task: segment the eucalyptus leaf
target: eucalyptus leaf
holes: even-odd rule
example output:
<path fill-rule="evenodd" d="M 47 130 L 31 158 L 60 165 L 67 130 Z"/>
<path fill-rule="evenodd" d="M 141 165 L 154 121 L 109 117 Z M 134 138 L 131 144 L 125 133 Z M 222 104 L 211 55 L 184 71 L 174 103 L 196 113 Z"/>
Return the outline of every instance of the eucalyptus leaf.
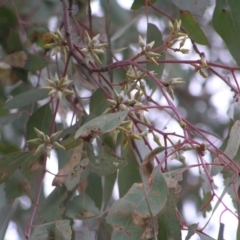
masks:
<path fill-rule="evenodd" d="M 65 209 L 66 208 L 60 206 L 67 197 L 67 190 L 65 186 L 60 186 L 62 187 L 56 187 L 47 198 L 45 202 L 41 205 L 39 207 L 41 215 L 41 219 L 48 222 L 53 221 L 60 219 L 61 216 Z"/>
<path fill-rule="evenodd" d="M 70 225 L 70 221 L 68 220 L 59 220 L 57 221 L 40 225 L 35 225 L 33 229 L 33 233 L 30 238 L 30 240 L 44 240 L 54 238 L 52 239 L 65 240 L 71 240 L 72 238 L 72 231 Z"/>
<path fill-rule="evenodd" d="M 30 159 L 34 160 L 38 157 L 36 156 L 34 156 L 33 153 L 29 152 L 14 152 L 9 154 L 8 154 L 0 158 L 0 183 L 4 182 L 12 173 L 22 165 L 24 164 L 24 161 L 28 161 Z"/>
<path fill-rule="evenodd" d="M 186 240 L 190 240 L 190 239 L 195 233 L 197 229 L 198 225 L 199 224 L 192 224 L 188 226 L 188 233 L 185 239 Z"/>
<path fill-rule="evenodd" d="M 181 0 L 171 0 L 180 10 L 187 11 L 191 13 L 193 15 L 202 17 L 205 12 L 207 8 L 211 6 L 211 0 L 187 0 L 189 1 Z"/>
<path fill-rule="evenodd" d="M 7 125 L 11 123 L 20 117 L 22 113 L 20 112 L 16 112 L 18 113 L 13 113 L 9 115 L 1 117 L 0 118 L 0 129 L 1 129 Z"/>
<path fill-rule="evenodd" d="M 169 193 L 167 197 L 167 202 L 162 212 L 159 214 L 158 219 L 158 229 L 160 230 L 158 236 L 158 240 L 167 239 L 173 239 L 180 240 L 182 239 L 181 234 L 181 226 L 180 221 L 177 216 L 176 207 L 178 199 L 178 192 L 175 191 L 177 190 L 173 188 L 169 188 Z"/>
<path fill-rule="evenodd" d="M 149 43 L 153 41 L 155 42 L 154 46 L 157 47 L 159 47 L 163 45 L 164 43 L 163 41 L 161 32 L 155 24 L 149 23 L 147 27 L 147 43 Z M 163 63 L 158 64 L 160 65 L 151 64 L 147 64 L 147 68 L 149 71 L 153 71 L 157 74 L 156 77 L 160 79 L 161 79 L 163 72 L 165 64 Z M 154 91 L 157 89 L 157 84 L 151 79 L 147 79 L 146 82 L 149 87 Z M 162 54 L 159 59 L 160 60 L 165 60 L 166 56 L 165 54 Z"/>
<path fill-rule="evenodd" d="M 198 23 L 191 14 L 191 13 L 186 11 L 182 11 L 180 14 L 180 18 L 182 23 L 181 27 L 182 26 L 189 36 L 191 38 L 197 43 L 203 45 L 208 45 L 208 40 L 205 34 L 201 28 Z"/>
<path fill-rule="evenodd" d="M 145 1 L 143 0 L 134 0 L 134 1 L 131 7 L 131 10 L 137 10 L 142 7 L 145 6 Z M 158 1 L 156 0 L 151 0 L 149 1 L 153 4 Z"/>
<path fill-rule="evenodd" d="M 151 215 L 156 216 L 164 207 L 166 203 L 168 191 L 167 186 L 165 180 L 158 167 L 156 167 L 150 177 L 151 180 L 149 181 L 148 185 L 145 190 L 143 183 L 135 183 L 130 189 L 125 196 L 115 202 L 109 210 L 109 213 L 107 217 L 107 222 L 114 227 L 113 228 L 112 239 L 120 239 L 127 235 L 129 239 L 140 239 L 146 232 L 146 226 L 149 224 L 153 224 L 151 219 Z"/>
<path fill-rule="evenodd" d="M 5 108 L 9 109 L 20 108 L 26 106 L 27 106 L 40 100 L 44 99 L 48 97 L 48 92 L 42 89 L 33 89 L 31 90 L 27 91 L 20 94 L 14 97 L 5 104 Z"/>
<path fill-rule="evenodd" d="M 38 55 L 32 54 L 27 54 L 27 61 L 25 66 L 24 67 L 25 70 L 32 71 L 36 71 L 46 67 L 48 63 L 44 58 Z"/>
<path fill-rule="evenodd" d="M 240 54 L 239 50 L 240 34 L 240 17 L 239 13 L 240 3 L 239 1 L 233 1 L 217 0 L 212 20 L 213 25 L 218 34 L 219 34 L 227 46 L 230 52 L 237 63 L 238 66 L 240 66 Z"/>
<path fill-rule="evenodd" d="M 239 135 L 240 129 L 240 122 L 238 119 L 233 125 L 231 128 L 228 139 L 226 139 L 227 143 L 226 147 L 224 151 L 225 156 L 221 154 L 221 157 L 225 162 L 230 163 L 228 158 L 233 159 L 236 155 L 238 151 L 240 144 L 240 133 Z M 223 166 L 213 166 L 211 172 L 214 177 L 216 175 L 223 170 Z M 212 161 L 215 163 L 217 163 L 222 162 L 217 158 L 216 158 Z"/>
<path fill-rule="evenodd" d="M 115 153 L 111 151 L 105 146 L 104 148 L 105 150 L 104 152 L 98 155 L 96 155 L 93 153 L 91 148 L 88 148 L 87 151 L 88 156 L 90 163 L 89 161 L 90 166 L 89 171 L 93 172 L 99 175 L 99 176 L 103 176 L 108 175 L 114 172 L 118 169 L 123 167 L 127 165 L 127 162 L 123 159 L 115 155 Z"/>
<path fill-rule="evenodd" d="M 71 218 L 78 219 L 87 219 L 99 217 L 99 210 L 95 205 L 94 201 L 86 194 L 85 193 L 74 197 L 72 201 L 70 201 L 70 202 L 67 209 L 66 210 L 66 215 Z"/>
<path fill-rule="evenodd" d="M 33 139 L 37 137 L 37 135 L 34 129 L 35 128 L 43 132 L 47 135 L 49 134 L 50 129 L 52 121 L 52 113 L 50 108 L 48 104 L 44 105 L 35 111 L 31 117 L 29 119 L 27 123 L 27 140 Z"/>
<path fill-rule="evenodd" d="M 140 167 L 138 163 L 135 155 L 132 148 L 128 144 L 122 151 L 122 158 L 126 160 L 128 165 L 123 168 L 119 169 L 118 177 L 119 193 L 120 197 L 123 197 L 128 191 L 132 186 L 135 183 L 141 182 L 141 178 L 139 168 L 140 170 Z"/>
<path fill-rule="evenodd" d="M 128 113 L 128 111 L 124 111 L 120 112 L 102 115 L 98 117 L 93 119 L 86 123 L 77 130 L 75 134 L 75 138 L 82 137 L 80 136 L 90 135 L 98 133 L 101 134 L 115 130 L 124 120 Z"/>

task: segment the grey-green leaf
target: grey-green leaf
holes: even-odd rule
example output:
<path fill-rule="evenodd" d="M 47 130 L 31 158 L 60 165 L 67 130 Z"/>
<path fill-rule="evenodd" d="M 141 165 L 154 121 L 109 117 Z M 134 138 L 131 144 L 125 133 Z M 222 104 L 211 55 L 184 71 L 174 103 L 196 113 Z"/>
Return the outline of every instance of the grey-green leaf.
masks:
<path fill-rule="evenodd" d="M 155 217 L 164 207 L 166 203 L 168 191 L 167 186 L 165 180 L 158 167 L 156 167 L 150 177 L 151 178 L 145 190 L 142 183 L 135 183 L 127 193 L 124 197 L 115 202 L 110 209 L 107 218 L 107 222 L 113 226 L 113 230 L 112 239 L 116 240 L 126 238 L 127 235 L 129 239 L 141 239 L 141 237 L 144 233 L 146 227 L 147 221 L 151 226 L 152 222 L 151 214 Z M 150 206 L 151 215 L 149 211 Z"/>
<path fill-rule="evenodd" d="M 228 48 L 233 57 L 236 61 L 238 65 L 239 67 L 240 65 L 240 52 L 239 48 L 240 38 L 240 16 L 239 12 L 240 6 L 240 1 L 233 1 L 217 0 L 216 5 L 212 19 L 213 25 L 218 34 L 221 36 Z"/>
<path fill-rule="evenodd" d="M 6 116 L 0 117 L 0 129 L 1 129 L 5 126 L 11 123 L 15 120 L 19 118 L 20 117 L 22 113 L 20 112 L 16 112 L 18 113 L 13 113 Z"/>
<path fill-rule="evenodd" d="M 240 129 L 240 120 L 237 120 L 233 125 L 230 131 L 230 132 L 226 148 L 224 152 L 224 154 L 228 157 L 222 156 L 221 156 L 223 160 L 227 163 L 231 162 L 228 159 L 228 158 L 233 159 L 236 155 L 238 151 L 240 144 L 240 133 L 239 135 Z M 223 170 L 223 166 L 215 166 L 213 167 L 212 168 L 212 175 L 216 175 Z M 214 161 L 215 163 L 219 163 L 219 162 L 218 158 L 215 158 Z"/>
<path fill-rule="evenodd" d="M 30 240 L 43 240 L 50 239 L 67 240 L 71 240 L 72 238 L 72 231 L 70 225 L 70 220 L 58 220 L 58 221 L 40 225 L 34 226 L 33 234 L 31 235 Z"/>
<path fill-rule="evenodd" d="M 82 135 L 89 134 L 93 134 L 97 133 L 101 134 L 112 131 L 113 130 L 117 128 L 124 120 L 128 113 L 128 111 L 123 111 L 121 112 L 113 113 L 100 116 L 91 120 L 82 126 L 77 130 L 75 134 L 75 138 L 81 137 Z"/>
<path fill-rule="evenodd" d="M 42 89 L 34 89 L 27 91 L 20 94 L 16 96 L 10 100 L 5 104 L 5 108 L 8 109 L 20 108 L 29 105 L 45 98 L 49 96 L 48 95 L 47 91 L 46 91 Z"/>
<path fill-rule="evenodd" d="M 91 148 L 88 148 L 88 152 L 87 150 L 89 161 L 90 159 L 90 166 L 89 171 L 92 172 L 96 173 L 97 175 L 102 176 L 108 175 L 114 172 L 118 169 L 123 167 L 127 165 L 127 162 L 123 159 L 117 156 L 105 146 L 104 149 L 103 153 L 96 155 L 91 151 Z"/>
<path fill-rule="evenodd" d="M 96 207 L 94 202 L 87 194 L 83 193 L 82 194 L 74 197 L 72 201 L 68 204 L 68 207 L 66 211 L 66 215 L 71 218 L 78 219 L 84 219 L 95 218 L 99 216 L 99 209 Z"/>

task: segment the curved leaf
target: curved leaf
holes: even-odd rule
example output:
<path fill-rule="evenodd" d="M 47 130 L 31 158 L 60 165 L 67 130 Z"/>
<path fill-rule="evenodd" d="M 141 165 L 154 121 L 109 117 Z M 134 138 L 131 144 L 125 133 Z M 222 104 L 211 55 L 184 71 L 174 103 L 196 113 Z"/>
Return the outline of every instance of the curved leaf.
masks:
<path fill-rule="evenodd" d="M 71 200 L 66 211 L 66 215 L 71 218 L 78 219 L 85 219 L 94 218 L 98 216 L 99 216 L 99 210 L 95 205 L 94 201 L 86 194 L 85 193 L 74 197 L 72 201 Z"/>
<path fill-rule="evenodd" d="M 43 204 L 40 207 L 41 218 L 45 221 L 49 221 L 47 222 L 54 221 L 60 219 L 63 212 L 66 209 L 60 206 L 67 197 L 67 190 L 65 186 L 60 186 L 62 187 L 56 187 L 47 198 Z"/>
<path fill-rule="evenodd" d="M 16 96 L 10 100 L 5 104 L 5 108 L 10 109 L 19 108 L 30 105 L 31 104 L 35 102 L 43 99 L 48 97 L 48 92 L 42 89 L 33 89 L 28 91 L 27 91 L 20 94 Z"/>
<path fill-rule="evenodd" d="M 33 233 L 30 238 L 30 240 L 43 240 L 50 239 L 67 240 L 71 240 L 72 238 L 72 231 L 70 225 L 70 220 L 60 220 L 55 222 L 39 225 L 35 226 L 34 229 Z"/>
<path fill-rule="evenodd" d="M 207 8 L 211 6 L 211 0 L 187 0 L 189 1 L 183 0 L 171 0 L 180 10 L 187 11 L 191 13 L 191 14 L 195 16 L 199 16 L 202 17 L 205 12 Z"/>
<path fill-rule="evenodd" d="M 48 62 L 43 58 L 40 56 L 33 54 L 27 54 L 27 61 L 25 66 L 24 67 L 25 70 L 32 71 L 36 71 L 41 69 L 47 66 Z"/>
<path fill-rule="evenodd" d="M 214 28 L 224 41 L 233 57 L 236 61 L 239 67 L 240 65 L 240 52 L 239 48 L 240 42 L 240 16 L 239 12 L 240 6 L 240 1 L 232 1 L 218 0 L 217 2 L 216 0 L 216 5 L 213 16 L 212 20 Z"/>
<path fill-rule="evenodd" d="M 10 175 L 26 161 L 30 159 L 34 160 L 35 159 L 39 156 L 35 156 L 30 152 L 15 152 L 6 155 L 1 158 L 0 159 L 0 183 L 4 182 Z"/>
<path fill-rule="evenodd" d="M 6 116 L 0 117 L 0 129 L 1 129 L 5 126 L 11 123 L 15 120 L 19 118 L 20 117 L 22 113 L 20 112 L 16 112 L 18 113 L 14 113 Z"/>
<path fill-rule="evenodd" d="M 178 192 L 173 188 L 169 188 L 169 193 L 167 197 L 167 202 L 162 212 L 159 214 L 158 219 L 159 232 L 158 237 L 159 240 L 166 239 L 173 239 L 180 240 L 182 239 L 181 234 L 181 226 L 180 221 L 178 218 L 176 210 L 176 206 L 178 199 Z"/>
<path fill-rule="evenodd" d="M 167 198 L 166 198 L 168 191 L 167 186 L 165 180 L 158 167 L 156 167 L 153 172 L 149 179 L 148 185 L 144 191 L 143 183 L 139 184 L 135 183 L 124 197 L 115 202 L 110 209 L 107 218 L 107 222 L 113 226 L 113 230 L 112 239 L 118 240 L 119 239 L 140 239 L 145 235 L 147 230 L 147 226 L 151 226 L 153 228 L 151 215 L 149 211 L 148 205 L 150 207 L 152 215 L 155 216 L 162 210 L 165 205 Z"/>
<path fill-rule="evenodd" d="M 75 138 L 88 135 L 93 135 L 97 133 L 101 134 L 112 131 L 113 130 L 117 128 L 124 120 L 128 113 L 128 111 L 124 111 L 120 112 L 108 114 L 107 114 L 100 116 L 91 120 L 82 126 L 77 130 L 75 134 Z"/>
<path fill-rule="evenodd" d="M 224 151 L 224 154 L 228 156 L 231 159 L 233 159 L 236 155 L 238 152 L 240 144 L 240 133 L 239 135 L 240 129 L 240 122 L 238 119 L 233 125 L 231 129 L 228 137 L 226 138 L 221 147 L 221 150 L 226 144 L 226 147 Z M 222 166 L 213 166 L 211 170 L 211 174 L 214 176 L 216 175 L 223 170 L 224 167 Z M 224 157 L 226 156 L 221 156 L 222 158 L 225 162 L 229 162 L 228 158 Z M 216 158 L 212 161 L 215 163 L 219 163 L 220 162 L 218 158 Z"/>
<path fill-rule="evenodd" d="M 89 171 L 93 172 L 100 176 L 103 176 L 108 175 L 114 172 L 118 169 L 123 167 L 127 165 L 127 162 L 121 158 L 117 156 L 105 146 L 102 148 L 104 149 L 103 153 L 102 153 L 97 156 L 93 153 L 90 147 L 87 150 L 88 157 L 90 162 L 89 161 L 90 166 Z"/>
<path fill-rule="evenodd" d="M 141 178 L 139 169 L 139 165 L 133 152 L 130 146 L 128 144 L 122 151 L 122 158 L 126 160 L 128 164 L 127 165 L 127 166 L 119 170 L 118 178 L 119 192 L 120 197 L 123 197 L 128 191 L 132 186 L 134 183 L 141 182 Z"/>
<path fill-rule="evenodd" d="M 144 6 L 145 6 L 145 1 L 143 0 L 134 0 L 134 1 L 131 7 L 131 10 L 136 10 Z M 156 0 L 151 0 L 149 1 L 153 4 L 158 1 Z"/>
<path fill-rule="evenodd" d="M 208 45 L 208 40 L 205 34 L 197 22 L 193 17 L 190 12 L 185 11 L 181 11 L 180 15 L 181 23 L 182 21 L 182 26 L 185 30 L 189 36 L 191 38 L 197 43 L 203 45 Z"/>
<path fill-rule="evenodd" d="M 98 88 L 93 94 L 91 97 L 89 106 L 91 115 L 96 116 L 98 116 L 102 114 L 109 106 L 108 101 L 107 103 L 106 98 L 103 93 L 102 90 Z"/>
<path fill-rule="evenodd" d="M 147 27 L 147 43 L 149 43 L 153 41 L 155 41 L 154 47 L 158 47 L 163 45 L 162 35 L 160 31 L 156 25 L 149 23 Z M 152 64 L 147 64 L 147 68 L 149 71 L 153 71 L 158 74 L 157 75 L 156 77 L 160 79 L 161 79 L 163 72 L 165 64 L 162 63 L 158 65 Z M 149 87 L 153 90 L 157 90 L 157 86 L 155 82 L 151 79 L 147 79 L 146 82 Z M 166 56 L 165 54 L 162 54 L 159 59 L 160 60 L 165 60 Z"/>

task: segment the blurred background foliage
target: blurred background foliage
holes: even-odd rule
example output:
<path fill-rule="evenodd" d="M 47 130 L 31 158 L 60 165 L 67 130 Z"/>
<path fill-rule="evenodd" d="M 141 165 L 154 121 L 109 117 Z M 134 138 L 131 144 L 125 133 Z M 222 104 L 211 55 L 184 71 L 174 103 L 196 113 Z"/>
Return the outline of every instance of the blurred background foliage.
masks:
<path fill-rule="evenodd" d="M 0 4 L 0 124 L 1 131 L 0 146 L 0 156 L 15 152 L 25 147 L 25 141 L 36 137 L 33 126 L 48 134 L 51 124 L 53 104 L 46 104 L 47 93 L 37 88 L 46 84 L 43 79 L 52 75 L 57 71 L 61 75 L 65 64 L 57 58 L 51 58 L 44 45 L 54 41 L 48 32 L 63 28 L 63 8 L 61 2 L 57 0 L 32 1 L 28 0 L 2 0 Z M 101 57 L 104 66 L 114 61 L 111 55 L 115 56 L 117 60 L 128 59 L 137 54 L 139 33 L 148 43 L 155 39 L 155 46 L 161 46 L 169 33 L 167 16 L 173 19 L 182 19 L 183 27 L 196 43 L 200 52 L 204 52 L 207 61 L 229 66 L 239 66 L 239 43 L 240 21 L 238 11 L 240 7 L 238 1 L 231 1 L 227 7 L 222 0 L 215 2 L 205 1 L 176 1 L 172 0 L 151 1 L 160 12 L 150 7 L 146 9 L 142 1 L 134 1 L 133 10 L 124 6 L 121 1 L 103 0 L 91 1 L 92 14 L 89 19 L 88 1 L 78 0 L 69 1 L 73 16 L 71 31 L 74 42 L 80 46 L 84 46 L 84 29 L 88 30 L 91 22 L 94 35 L 100 33 L 102 42 L 109 42 L 106 57 Z M 174 102 L 182 116 L 193 125 L 214 134 L 210 139 L 219 146 L 228 133 L 230 118 L 234 120 L 238 119 L 238 106 L 233 105 L 234 91 L 209 69 L 207 78 L 202 78 L 190 64 L 173 64 L 163 63 L 158 66 L 149 65 L 147 70 L 154 70 L 158 73 L 157 77 L 165 81 L 177 77 L 185 81 L 184 85 L 174 88 L 175 98 Z M 8 226 L 12 226 L 20 239 L 24 239 L 24 229 L 28 223 L 33 204 L 36 198 L 38 184 L 41 172 L 42 156 L 35 156 L 34 161 L 29 157 L 0 187 L 0 240 L 4 238 Z M 72 61 L 69 73 L 79 97 L 75 105 L 68 99 L 62 101 L 58 112 L 57 129 L 64 129 L 65 136 L 73 133 L 82 121 L 86 122 L 94 117 L 101 115 L 108 106 L 105 97 L 92 80 L 90 74 L 75 61 Z M 203 221 L 203 216 L 212 209 L 211 203 L 202 213 L 198 211 L 210 198 L 209 187 L 203 187 L 203 183 L 207 181 L 198 171 L 185 171 L 181 183 L 182 188 L 177 205 L 179 212 L 188 225 Z M 74 225 L 72 218 L 82 219 L 75 211 L 82 200 L 80 195 L 73 197 L 74 193 L 63 186 L 57 188 L 49 195 L 45 194 L 47 190 L 41 192 L 40 203 L 36 216 L 35 222 L 48 222 L 60 219 L 70 219 L 70 224 Z M 113 189 L 117 176 L 116 171 L 102 178 L 92 172 L 87 177 L 88 186 L 86 190 L 90 211 L 96 215 L 101 211 L 106 211 L 114 202 Z M 140 153 L 136 154 L 129 145 L 122 151 L 121 156 L 129 164 L 118 171 L 119 196 L 123 197 L 133 184 L 141 181 L 137 162 L 150 150 L 136 142 Z M 82 221 L 75 221 L 73 239 L 104 239 L 110 239 L 111 227 L 103 217 Z M 176 122 L 167 111 L 153 110 L 147 115 L 154 126 L 164 132 L 176 131 Z M 187 45 L 191 52 L 188 56 L 170 51 L 165 52 L 160 59 L 164 61 L 173 60 L 198 60 L 199 56 L 193 48 L 189 39 Z M 147 81 L 149 95 L 160 104 L 164 103 L 164 97 L 153 82 Z M 126 69 L 119 69 L 104 74 L 111 82 L 116 83 L 123 81 Z M 71 151 L 56 150 L 55 155 L 59 170 L 71 156 Z M 229 69 L 217 68 L 217 73 L 227 81 L 234 85 Z M 106 145 L 116 152 L 116 146 L 109 135 L 105 134 L 102 139 Z M 199 218 L 189 221 L 185 205 L 199 214 Z M 80 121 L 71 127 L 71 116 L 74 111 Z M 186 155 L 186 161 L 191 163 L 197 157 L 193 154 Z M 171 169 L 179 167 L 179 162 L 172 160 Z M 105 151 L 98 142 L 98 151 Z M 227 115 L 228 106 L 231 106 L 231 114 Z M 72 207 L 65 211 L 70 201 Z M 190 4 L 197 2 L 196 6 Z M 202 140 L 198 135 L 197 140 Z M 210 153 L 207 157 L 211 159 Z M 94 232 L 98 233 L 96 238 Z"/>

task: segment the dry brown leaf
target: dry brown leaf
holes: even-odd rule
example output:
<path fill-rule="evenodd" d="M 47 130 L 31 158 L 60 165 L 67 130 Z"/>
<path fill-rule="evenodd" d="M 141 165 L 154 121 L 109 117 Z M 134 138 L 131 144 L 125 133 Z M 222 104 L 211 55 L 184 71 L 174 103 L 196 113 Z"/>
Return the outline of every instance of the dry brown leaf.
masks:
<path fill-rule="evenodd" d="M 53 180 L 52 185 L 55 186 L 62 185 L 65 181 L 67 174 L 73 171 L 74 167 L 76 167 L 80 162 L 82 157 L 82 153 L 83 143 L 81 143 L 81 144 L 73 149 L 73 152 L 70 159 L 69 160 L 59 171 L 57 175 Z"/>

